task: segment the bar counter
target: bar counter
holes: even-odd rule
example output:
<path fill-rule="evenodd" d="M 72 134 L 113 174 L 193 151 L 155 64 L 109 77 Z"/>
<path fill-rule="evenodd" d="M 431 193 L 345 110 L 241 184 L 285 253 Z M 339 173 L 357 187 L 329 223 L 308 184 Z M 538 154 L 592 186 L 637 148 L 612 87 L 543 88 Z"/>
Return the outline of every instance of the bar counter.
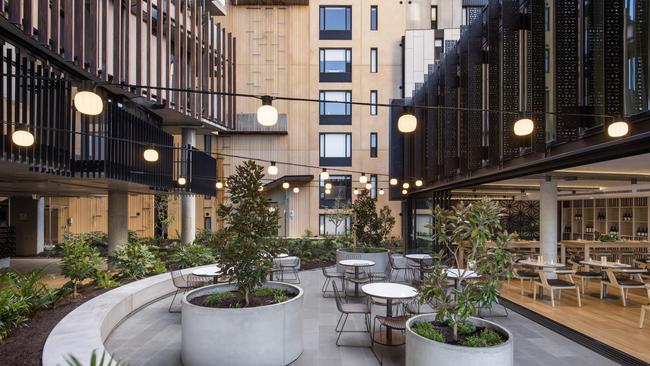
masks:
<path fill-rule="evenodd" d="M 579 249 L 583 251 L 584 255 L 584 258 L 589 258 L 592 250 L 595 249 L 610 249 L 614 250 L 629 249 L 633 251 L 637 255 L 641 256 L 650 253 L 650 242 L 646 241 L 638 241 L 632 240 L 626 241 L 606 242 L 582 240 L 566 240 L 560 242 L 560 254 L 562 263 L 566 263 L 566 256 L 567 248 Z"/>

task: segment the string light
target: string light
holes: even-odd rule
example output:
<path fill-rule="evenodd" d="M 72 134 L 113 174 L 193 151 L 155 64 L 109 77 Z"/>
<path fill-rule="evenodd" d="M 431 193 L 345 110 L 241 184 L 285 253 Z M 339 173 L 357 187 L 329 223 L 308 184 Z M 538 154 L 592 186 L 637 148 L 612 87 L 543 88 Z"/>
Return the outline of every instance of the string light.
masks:
<path fill-rule="evenodd" d="M 293 193 L 297 194 L 300 191 L 298 187 L 294 187 L 293 189 Z"/>
<path fill-rule="evenodd" d="M 529 135 L 533 132 L 534 128 L 534 123 L 531 119 L 527 118 L 521 118 L 515 122 L 513 130 L 514 130 L 515 135 L 520 136 L 525 136 Z"/>
<path fill-rule="evenodd" d="M 330 183 L 326 183 L 325 185 L 325 189 L 330 190 L 332 189 L 332 184 Z"/>
<path fill-rule="evenodd" d="M 607 131 L 609 136 L 614 138 L 626 136 L 629 132 L 629 126 L 627 122 L 621 118 L 616 120 L 607 127 Z"/>
<path fill-rule="evenodd" d="M 399 117 L 398 122 L 398 130 L 403 133 L 410 133 L 415 131 L 417 127 L 417 120 L 416 116 L 411 113 L 411 107 L 405 107 L 404 113 Z"/>
<path fill-rule="evenodd" d="M 284 182 L 282 185 L 283 188 L 286 189 L 290 188 L 290 184 L 288 182 Z"/>
<path fill-rule="evenodd" d="M 392 185 L 394 186 L 398 184 L 398 180 L 395 178 L 391 178 L 389 182 L 391 186 Z"/>
<path fill-rule="evenodd" d="M 359 191 L 356 187 L 353 191 L 354 196 L 355 195 L 358 195 L 359 193 Z"/>
<path fill-rule="evenodd" d="M 328 195 L 331 193 L 331 189 L 325 189 L 325 194 Z"/>
<path fill-rule="evenodd" d="M 364 174 L 366 173 L 361 173 L 361 176 L 359 177 L 359 181 L 362 185 L 363 184 L 367 183 L 368 179 L 366 175 Z"/>
<path fill-rule="evenodd" d="M 83 90 L 76 93 L 74 97 L 74 105 L 77 111 L 83 114 L 93 116 L 101 114 L 103 110 L 103 101 L 101 97 L 93 91 L 87 90 Z"/>
<path fill-rule="evenodd" d="M 273 98 L 270 96 L 261 96 L 262 104 L 257 111 L 257 120 L 260 125 L 267 127 L 273 126 L 277 123 L 278 119 L 278 112 L 276 108 L 272 106 L 272 102 Z"/>
<path fill-rule="evenodd" d="M 154 162 L 158 161 L 159 157 L 159 154 L 157 150 L 156 150 L 152 147 L 146 149 L 143 153 L 143 158 L 148 162 Z"/>
<path fill-rule="evenodd" d="M 329 179 L 330 176 L 327 170 L 328 169 L 323 168 L 320 174 L 320 178 L 323 180 L 325 180 Z"/>
<path fill-rule="evenodd" d="M 417 187 L 421 187 L 423 185 L 423 181 L 419 179 L 415 181 L 415 186 Z"/>
<path fill-rule="evenodd" d="M 365 188 L 368 190 L 370 190 L 372 187 L 373 186 L 369 183 L 366 183 Z"/>
<path fill-rule="evenodd" d="M 410 186 L 411 185 L 407 182 L 404 182 L 402 186 L 404 189 L 408 189 Z"/>
<path fill-rule="evenodd" d="M 179 177 L 177 181 L 177 182 L 180 186 L 184 186 L 185 185 L 187 181 L 186 182 L 186 178 L 182 177 Z"/>
<path fill-rule="evenodd" d="M 277 167 L 275 162 L 273 160 L 268 168 L 268 174 L 274 176 L 278 174 L 278 167 Z"/>
<path fill-rule="evenodd" d="M 407 189 L 403 189 L 402 192 L 403 195 L 405 195 L 409 192 L 408 191 Z"/>
<path fill-rule="evenodd" d="M 380 194 L 378 195 L 384 195 L 384 189 L 382 188 L 380 188 L 378 193 Z"/>
<path fill-rule="evenodd" d="M 29 147 L 34 144 L 35 138 L 33 134 L 25 129 L 16 129 L 12 134 L 12 141 L 15 145 L 23 147 Z"/>
<path fill-rule="evenodd" d="M 223 183 L 221 182 L 217 182 L 216 184 L 216 188 L 218 189 L 222 189 L 223 187 Z"/>

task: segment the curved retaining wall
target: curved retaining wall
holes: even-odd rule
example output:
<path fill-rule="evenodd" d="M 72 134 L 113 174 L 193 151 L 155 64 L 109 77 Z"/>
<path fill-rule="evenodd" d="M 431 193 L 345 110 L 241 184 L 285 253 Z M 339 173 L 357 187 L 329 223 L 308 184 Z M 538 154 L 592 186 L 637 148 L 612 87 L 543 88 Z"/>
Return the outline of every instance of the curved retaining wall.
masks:
<path fill-rule="evenodd" d="M 94 349 L 99 356 L 105 352 L 104 341 L 121 321 L 140 308 L 156 300 L 169 295 L 176 290 L 173 284 L 169 272 L 133 282 L 109 291 L 84 303 L 64 317 L 54 328 L 49 335 L 44 346 L 42 357 L 42 366 L 48 366 L 67 365 L 66 357 L 73 355 L 84 364 L 90 360 L 90 356 Z M 184 274 L 190 273 L 196 267 L 183 270 Z"/>

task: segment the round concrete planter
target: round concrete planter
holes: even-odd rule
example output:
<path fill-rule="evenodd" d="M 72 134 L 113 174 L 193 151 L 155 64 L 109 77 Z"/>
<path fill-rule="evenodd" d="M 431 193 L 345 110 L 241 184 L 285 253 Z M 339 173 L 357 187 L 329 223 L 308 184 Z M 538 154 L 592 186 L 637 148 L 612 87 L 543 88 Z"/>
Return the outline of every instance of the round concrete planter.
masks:
<path fill-rule="evenodd" d="M 415 323 L 426 321 L 435 321 L 435 314 L 426 314 L 413 317 L 407 321 L 405 358 L 406 358 L 405 366 L 420 366 L 431 365 L 433 361 L 436 366 L 513 366 L 513 345 L 512 334 L 504 328 L 493 322 L 477 318 L 470 318 L 470 322 L 476 326 L 490 328 L 508 337 L 507 341 L 499 346 L 479 348 L 454 345 L 433 341 L 419 335 L 412 331 L 411 326 Z"/>
<path fill-rule="evenodd" d="M 374 266 L 370 267 L 370 272 L 386 272 L 389 260 L 388 255 L 388 250 L 384 248 L 381 252 L 371 253 L 356 252 L 343 249 L 337 249 L 336 253 L 336 257 L 337 263 L 342 260 L 351 259 L 356 259 L 369 260 L 375 262 Z M 341 266 L 337 264 L 337 268 L 339 272 L 343 272 L 348 268 Z"/>
<path fill-rule="evenodd" d="M 181 358 L 184 366 L 228 365 L 233 366 L 264 365 L 275 366 L 288 365 L 299 357 L 303 351 L 302 323 L 303 315 L 303 290 L 299 287 L 284 283 L 268 282 L 265 286 L 275 288 L 282 288 L 297 293 L 295 297 L 283 303 L 251 308 L 229 309 L 209 308 L 192 304 L 188 301 L 200 296 L 233 290 L 236 286 L 229 284 L 211 285 L 191 291 L 182 299 L 182 347 Z"/>

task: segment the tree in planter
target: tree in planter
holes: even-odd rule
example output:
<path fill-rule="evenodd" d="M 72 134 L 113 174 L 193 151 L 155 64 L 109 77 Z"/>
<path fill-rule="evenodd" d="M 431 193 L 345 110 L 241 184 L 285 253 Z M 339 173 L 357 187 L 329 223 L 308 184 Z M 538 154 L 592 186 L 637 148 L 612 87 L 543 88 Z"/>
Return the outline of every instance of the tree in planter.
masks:
<path fill-rule="evenodd" d="M 85 280 L 93 277 L 100 270 L 100 266 L 103 262 L 98 249 L 89 245 L 84 233 L 69 240 L 63 246 L 61 266 L 61 273 L 66 277 L 70 279 L 74 287 L 74 296 L 77 297 L 77 292 L 78 284 Z"/>
<path fill-rule="evenodd" d="M 237 289 L 245 301 L 245 306 L 250 305 L 250 296 L 254 289 L 262 284 L 273 265 L 273 259 L 279 251 L 280 242 L 276 239 L 279 227 L 279 211 L 271 208 L 272 204 L 267 198 L 265 192 L 258 189 L 262 184 L 264 168 L 249 160 L 236 167 L 236 173 L 227 178 L 229 201 L 219 206 L 219 215 L 224 218 L 226 239 L 220 249 L 220 264 L 225 268 L 230 268 L 229 273 L 235 277 Z"/>
<path fill-rule="evenodd" d="M 352 232 L 356 250 L 359 251 L 369 247 L 380 247 L 385 239 L 392 229 L 395 224 L 395 219 L 392 217 L 390 208 L 386 205 L 377 214 L 376 203 L 375 199 L 371 198 L 369 191 L 364 189 L 360 193 L 352 205 Z"/>
<path fill-rule="evenodd" d="M 421 289 L 421 302 L 433 303 L 437 311 L 435 320 L 448 324 L 453 330 L 453 340 L 458 341 L 459 327 L 465 327 L 470 316 L 476 314 L 478 304 L 487 308 L 498 301 L 500 280 L 510 276 L 512 264 L 512 256 L 508 250 L 509 244 L 516 236 L 502 229 L 501 220 L 505 215 L 497 202 L 486 199 L 470 204 L 460 203 L 448 210 L 436 206 L 433 211 L 434 223 L 427 226 L 433 230 L 433 237 L 436 242 L 445 246 L 446 250 L 453 258 L 456 268 L 465 268 L 459 259 L 461 249 L 466 252 L 465 258 L 468 264 L 474 264 L 476 272 L 480 275 L 479 280 L 468 282 L 464 281 L 469 275 L 469 271 L 464 269 L 460 270 L 456 287 L 447 292 L 447 272 L 440 262 L 436 263 L 430 277 L 424 283 Z"/>

